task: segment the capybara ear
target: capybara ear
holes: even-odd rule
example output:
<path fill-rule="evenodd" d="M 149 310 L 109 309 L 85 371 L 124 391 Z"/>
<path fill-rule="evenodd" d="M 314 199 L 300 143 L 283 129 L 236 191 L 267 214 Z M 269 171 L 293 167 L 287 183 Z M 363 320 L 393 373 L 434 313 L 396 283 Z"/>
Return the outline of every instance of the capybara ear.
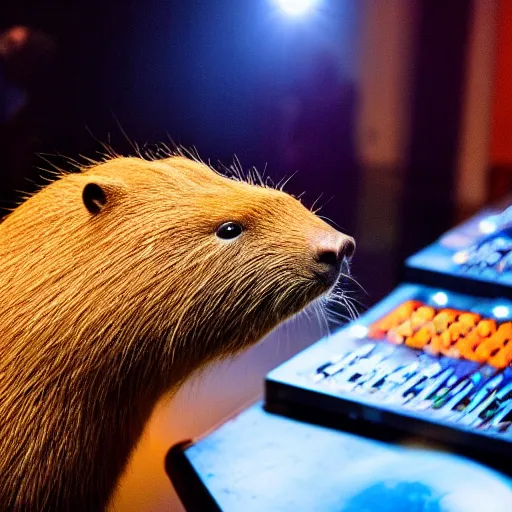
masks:
<path fill-rule="evenodd" d="M 124 188 L 122 183 L 101 177 L 92 177 L 84 187 L 82 193 L 82 199 L 85 207 L 91 215 L 96 215 L 102 211 L 107 205 L 111 205 L 120 194 Z"/>

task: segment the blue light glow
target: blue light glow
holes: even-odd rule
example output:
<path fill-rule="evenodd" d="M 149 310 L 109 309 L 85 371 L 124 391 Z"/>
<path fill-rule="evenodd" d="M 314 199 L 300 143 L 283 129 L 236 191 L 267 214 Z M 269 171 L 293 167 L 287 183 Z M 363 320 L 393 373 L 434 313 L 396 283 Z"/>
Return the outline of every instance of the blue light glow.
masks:
<path fill-rule="evenodd" d="M 275 0 L 280 9 L 286 14 L 292 16 L 299 16 L 304 14 L 310 11 L 317 5 L 319 0 Z"/>
<path fill-rule="evenodd" d="M 509 316 L 510 311 L 508 307 L 503 305 L 498 306 L 494 307 L 492 311 L 494 316 L 497 318 L 504 318 Z"/>
<path fill-rule="evenodd" d="M 434 294 L 432 298 L 434 302 L 440 306 L 445 306 L 448 302 L 448 297 L 446 293 L 442 292 L 436 292 L 438 293 Z"/>

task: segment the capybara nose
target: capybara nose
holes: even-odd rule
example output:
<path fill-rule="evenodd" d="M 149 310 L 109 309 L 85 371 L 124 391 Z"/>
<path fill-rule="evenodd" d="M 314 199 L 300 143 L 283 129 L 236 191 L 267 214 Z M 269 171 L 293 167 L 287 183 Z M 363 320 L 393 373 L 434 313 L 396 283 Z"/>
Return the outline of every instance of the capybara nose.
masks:
<path fill-rule="evenodd" d="M 342 264 L 344 260 L 349 260 L 353 255 L 355 251 L 355 240 L 351 237 L 336 232 L 321 238 L 317 243 L 316 251 L 317 249 L 316 260 L 320 263 L 325 264 L 337 273 L 339 273 Z"/>

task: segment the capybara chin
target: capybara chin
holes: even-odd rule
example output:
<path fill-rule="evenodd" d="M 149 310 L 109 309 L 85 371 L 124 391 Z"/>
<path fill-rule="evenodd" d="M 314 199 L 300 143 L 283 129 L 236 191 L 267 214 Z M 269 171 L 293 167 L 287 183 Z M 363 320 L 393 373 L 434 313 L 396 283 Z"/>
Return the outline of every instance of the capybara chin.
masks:
<path fill-rule="evenodd" d="M 292 197 L 278 190 L 226 178 L 204 165 L 177 155 L 156 161 L 119 157 L 92 166 L 79 173 L 65 174 L 20 205 L 0 225 L 0 506 L 7 510 L 96 511 L 106 507 L 120 475 L 158 399 L 208 362 L 232 355 L 258 341 L 275 326 L 333 287 L 344 259 L 354 251 L 354 241 L 330 227 Z"/>

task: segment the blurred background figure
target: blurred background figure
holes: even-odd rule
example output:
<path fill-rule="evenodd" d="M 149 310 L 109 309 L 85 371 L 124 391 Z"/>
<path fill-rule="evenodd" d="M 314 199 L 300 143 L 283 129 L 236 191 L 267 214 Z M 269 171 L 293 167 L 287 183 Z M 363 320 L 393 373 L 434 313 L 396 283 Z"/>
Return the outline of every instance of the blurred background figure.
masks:
<path fill-rule="evenodd" d="M 52 102 L 52 90 L 57 47 L 52 37 L 40 31 L 24 26 L 14 26 L 0 33 L 0 178 L 2 185 L 0 199 L 0 217 L 15 206 L 20 199 L 19 191 L 31 193 L 38 178 L 36 155 L 42 149 L 45 139 L 48 135 L 48 119 L 51 119 L 54 106 Z"/>

